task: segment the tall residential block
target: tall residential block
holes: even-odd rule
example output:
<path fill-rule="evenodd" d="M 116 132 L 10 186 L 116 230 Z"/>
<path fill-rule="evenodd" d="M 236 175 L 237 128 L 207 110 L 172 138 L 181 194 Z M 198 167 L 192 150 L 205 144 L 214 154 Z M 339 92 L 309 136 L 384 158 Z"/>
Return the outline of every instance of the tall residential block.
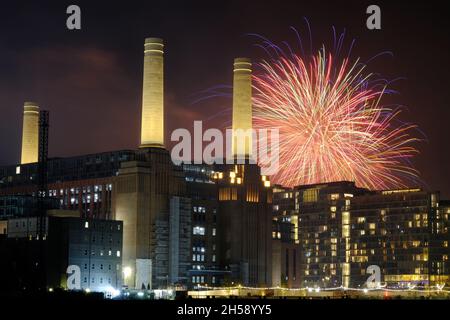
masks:
<path fill-rule="evenodd" d="M 252 153 L 252 137 L 251 133 L 252 125 L 252 67 L 251 60 L 247 58 L 237 58 L 234 60 L 233 81 L 233 102 L 232 125 L 233 132 L 232 147 L 232 155 L 240 157 L 250 157 Z"/>
<path fill-rule="evenodd" d="M 36 103 L 32 102 L 25 102 L 24 107 L 23 122 L 22 143 L 21 160 L 21 164 L 25 164 L 38 162 L 39 138 L 39 107 Z"/>
<path fill-rule="evenodd" d="M 158 38 L 146 38 L 144 45 L 144 61 L 143 84 L 142 112 L 141 129 L 141 137 L 140 148 L 153 147 L 164 147 L 164 74 L 163 49 L 164 47 L 163 40 Z"/>

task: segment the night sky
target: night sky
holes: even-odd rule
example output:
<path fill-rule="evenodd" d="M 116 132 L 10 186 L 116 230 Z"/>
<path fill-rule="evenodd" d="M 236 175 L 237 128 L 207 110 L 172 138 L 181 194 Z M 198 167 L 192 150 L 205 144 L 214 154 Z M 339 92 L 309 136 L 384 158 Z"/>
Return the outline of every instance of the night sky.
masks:
<path fill-rule="evenodd" d="M 403 121 L 417 123 L 427 140 L 417 145 L 420 153 L 414 161 L 426 189 L 440 190 L 445 197 L 450 197 L 450 156 L 448 122 L 450 118 L 449 43 L 450 23 L 444 2 L 426 1 L 278 1 L 119 1 L 69 1 L 9 2 L 0 7 L 0 165 L 18 163 L 20 158 L 23 101 L 37 101 L 43 109 L 49 110 L 51 119 L 50 142 L 50 156 L 67 156 L 123 149 L 136 149 L 139 141 L 144 37 L 162 37 L 165 42 L 165 82 L 166 138 L 174 128 L 193 126 L 191 121 L 212 119 L 210 125 L 223 126 L 231 114 L 220 112 L 231 107 L 231 100 L 215 99 L 192 105 L 196 93 L 218 84 L 231 84 L 233 58 L 245 55 L 257 60 L 263 53 L 254 45 L 258 41 L 247 33 L 260 33 L 276 42 L 286 41 L 295 45 L 297 40 L 289 26 L 294 26 L 307 40 L 308 32 L 303 17 L 307 17 L 311 25 L 314 52 L 323 44 L 332 43 L 332 26 L 341 31 L 345 28 L 347 33 L 346 43 L 356 40 L 351 56 L 366 61 L 378 53 L 388 50 L 393 52 L 394 56 L 384 56 L 370 64 L 371 71 L 379 72 L 389 79 L 404 77 L 391 86 L 400 93 L 388 99 L 407 107 L 400 117 Z M 82 12 L 82 31 L 69 31 L 66 27 L 66 7 L 71 4 L 80 5 Z M 371 31 L 366 28 L 366 9 L 369 4 L 379 4 L 382 12 L 382 30 Z"/>

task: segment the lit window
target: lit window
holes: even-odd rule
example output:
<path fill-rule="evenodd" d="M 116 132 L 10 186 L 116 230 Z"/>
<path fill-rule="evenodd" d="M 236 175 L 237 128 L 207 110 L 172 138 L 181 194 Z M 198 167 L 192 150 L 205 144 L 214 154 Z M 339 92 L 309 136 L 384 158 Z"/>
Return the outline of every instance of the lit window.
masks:
<path fill-rule="evenodd" d="M 308 189 L 304 191 L 303 192 L 303 202 L 317 202 L 318 198 L 319 190 L 317 189 Z"/>
<path fill-rule="evenodd" d="M 21 173 L 21 168 L 22 167 L 18 166 L 16 168 L 16 173 L 17 175 Z"/>
<path fill-rule="evenodd" d="M 216 236 L 216 228 L 213 228 L 212 231 L 212 236 Z"/>
<path fill-rule="evenodd" d="M 85 223 L 85 228 L 89 228 L 89 223 L 87 220 Z"/>
<path fill-rule="evenodd" d="M 196 235 L 205 235 L 205 229 L 204 227 L 196 226 L 193 229 L 193 234 Z"/>
<path fill-rule="evenodd" d="M 120 253 L 119 249 L 116 253 L 116 256 L 119 257 L 120 257 Z"/>

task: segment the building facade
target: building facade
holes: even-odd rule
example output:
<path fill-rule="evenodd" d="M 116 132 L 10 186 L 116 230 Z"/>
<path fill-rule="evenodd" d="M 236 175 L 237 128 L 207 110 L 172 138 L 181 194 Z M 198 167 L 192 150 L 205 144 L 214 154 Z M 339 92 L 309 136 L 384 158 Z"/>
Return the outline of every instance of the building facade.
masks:
<path fill-rule="evenodd" d="M 261 175 L 259 166 L 251 164 L 230 165 L 224 164 L 215 166 L 214 176 L 218 188 L 219 218 L 220 233 L 218 234 L 220 245 L 220 267 L 231 272 L 227 284 L 240 284 L 246 286 L 264 287 L 272 285 L 272 192 L 268 178 Z"/>
<path fill-rule="evenodd" d="M 301 255 L 300 269 L 303 287 L 342 287 L 364 288 L 371 273 L 369 266 L 375 266 L 380 269 L 381 283 L 393 287 L 408 288 L 408 286 L 433 286 L 448 282 L 449 273 L 447 260 L 449 251 L 445 244 L 448 237 L 448 216 L 439 209 L 439 194 L 418 189 L 390 190 L 375 192 L 359 188 L 349 181 L 300 187 L 295 189 L 295 204 L 299 209 L 299 235 Z"/>
<path fill-rule="evenodd" d="M 218 192 L 217 184 L 214 180 L 214 173 L 213 166 L 209 165 L 190 165 L 184 164 L 183 168 L 186 178 L 187 190 L 187 194 L 192 203 L 192 228 L 191 233 L 192 241 L 191 268 L 189 273 L 191 278 L 191 282 L 193 286 L 201 285 L 204 286 L 219 286 L 223 284 L 230 272 L 221 268 L 219 261 L 220 244 L 219 239 L 220 228 L 219 221 L 219 205 L 217 196 Z"/>
<path fill-rule="evenodd" d="M 295 205 L 294 196 L 295 193 L 293 189 L 276 185 L 273 189 L 273 226 L 272 237 L 273 241 L 272 246 L 273 251 L 272 256 L 272 283 L 274 287 L 295 288 L 301 287 L 300 262 L 300 251 L 298 225 L 298 210 Z"/>
<path fill-rule="evenodd" d="M 79 289 L 105 292 L 120 289 L 122 285 L 122 221 L 84 219 L 76 217 L 76 212 L 69 212 L 69 217 L 66 211 L 56 210 L 50 212 L 45 221 L 43 245 L 39 238 L 39 217 L 15 218 L 8 220 L 6 245 L 10 247 L 9 256 L 5 261 L 9 264 L 10 275 L 14 273 L 21 282 L 17 283 L 18 287 L 32 287 L 38 270 L 34 267 L 41 262 L 45 264 L 45 279 L 47 288 L 68 288 L 68 266 L 76 266 L 79 271 Z M 40 260 L 41 244 L 43 246 L 45 261 Z"/>

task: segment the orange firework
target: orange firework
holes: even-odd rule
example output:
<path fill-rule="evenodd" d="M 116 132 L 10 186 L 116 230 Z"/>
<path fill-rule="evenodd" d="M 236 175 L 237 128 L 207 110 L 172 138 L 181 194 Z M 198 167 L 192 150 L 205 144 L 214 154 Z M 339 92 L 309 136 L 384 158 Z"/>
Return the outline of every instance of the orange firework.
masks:
<path fill-rule="evenodd" d="M 406 182 L 416 180 L 417 172 L 409 163 L 410 158 L 418 152 L 412 145 L 419 140 L 411 134 L 416 125 L 406 124 L 399 124 L 398 117 L 400 109 L 381 106 L 381 100 L 386 91 L 386 86 L 373 81 L 373 74 L 364 74 L 365 66 L 357 60 L 351 64 L 348 58 L 336 60 L 322 49 L 307 62 L 296 54 L 282 55 L 269 62 L 265 61 L 260 64 L 261 72 L 254 76 L 254 111 L 253 120 L 255 128 L 280 128 L 280 166 L 277 174 L 272 177 L 273 181 L 288 186 L 344 180 L 354 181 L 361 186 L 374 189 L 379 189 L 405 186 Z"/>

